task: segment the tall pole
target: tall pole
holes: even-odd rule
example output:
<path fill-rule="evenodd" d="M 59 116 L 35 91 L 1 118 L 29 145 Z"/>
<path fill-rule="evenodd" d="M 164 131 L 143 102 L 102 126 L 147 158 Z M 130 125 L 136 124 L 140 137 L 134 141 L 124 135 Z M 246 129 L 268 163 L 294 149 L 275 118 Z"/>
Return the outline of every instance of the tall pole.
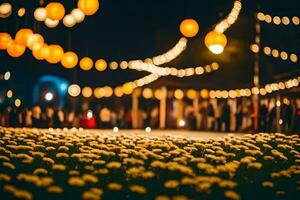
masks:
<path fill-rule="evenodd" d="M 254 56 L 254 73 L 253 82 L 255 87 L 260 88 L 260 79 L 259 74 L 260 70 L 259 59 L 259 50 Z M 253 96 L 254 116 L 254 128 L 257 132 L 258 129 L 259 119 L 259 94 Z M 256 24 L 255 27 L 256 31 L 255 42 L 258 46 L 258 49 L 260 49 L 260 32 L 261 30 L 260 23 L 257 17 L 257 13 L 255 13 Z"/>
<path fill-rule="evenodd" d="M 138 94 L 133 92 L 132 95 L 132 128 L 136 129 L 140 127 L 138 127 L 139 125 L 139 105 Z"/>
<path fill-rule="evenodd" d="M 167 106 L 166 102 L 167 98 L 167 89 L 165 86 L 161 88 L 162 96 L 160 100 L 160 107 L 159 122 L 160 122 L 159 125 L 160 129 L 165 129 L 166 127 L 166 110 Z"/>

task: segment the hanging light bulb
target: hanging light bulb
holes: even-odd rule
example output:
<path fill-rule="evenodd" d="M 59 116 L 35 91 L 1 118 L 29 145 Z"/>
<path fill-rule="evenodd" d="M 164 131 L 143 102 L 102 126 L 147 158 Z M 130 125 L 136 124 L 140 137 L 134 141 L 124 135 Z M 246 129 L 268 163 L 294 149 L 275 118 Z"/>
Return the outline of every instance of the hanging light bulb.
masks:
<path fill-rule="evenodd" d="M 59 21 L 57 20 L 53 20 L 49 18 L 46 18 L 45 23 L 46 26 L 50 28 L 52 28 L 56 27 L 59 23 Z"/>
<path fill-rule="evenodd" d="M 84 14 L 80 9 L 76 8 L 77 9 L 73 9 L 71 12 L 71 14 L 78 24 L 79 23 L 80 23 L 84 20 L 85 16 Z"/>
<path fill-rule="evenodd" d="M 76 21 L 74 17 L 72 16 L 74 15 L 68 14 L 70 15 L 66 15 L 63 19 L 63 24 L 67 27 L 73 27 L 76 23 Z"/>
<path fill-rule="evenodd" d="M 208 33 L 205 38 L 205 44 L 210 51 L 215 54 L 221 54 L 224 50 L 225 47 L 227 43 L 227 39 L 225 35 L 223 33 L 219 33 L 215 31 L 212 31 Z"/>

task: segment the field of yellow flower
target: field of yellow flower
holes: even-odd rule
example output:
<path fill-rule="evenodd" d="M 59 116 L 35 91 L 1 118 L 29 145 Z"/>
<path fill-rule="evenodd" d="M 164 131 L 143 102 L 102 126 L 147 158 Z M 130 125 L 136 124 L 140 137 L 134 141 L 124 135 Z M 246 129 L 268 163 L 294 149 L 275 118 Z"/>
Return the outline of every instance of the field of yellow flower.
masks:
<path fill-rule="evenodd" d="M 89 133 L 89 131 L 75 129 L 67 130 L 48 130 L 0 128 L 0 199 L 36 199 L 40 200 L 79 199 L 95 200 L 100 199 L 116 200 L 131 199 L 177 200 L 198 199 L 244 199 L 248 200 L 261 199 L 300 199 L 300 139 L 299 135 L 265 134 L 246 135 L 242 137 L 228 136 L 221 138 L 207 139 L 175 137 L 156 137 L 136 135 Z"/>

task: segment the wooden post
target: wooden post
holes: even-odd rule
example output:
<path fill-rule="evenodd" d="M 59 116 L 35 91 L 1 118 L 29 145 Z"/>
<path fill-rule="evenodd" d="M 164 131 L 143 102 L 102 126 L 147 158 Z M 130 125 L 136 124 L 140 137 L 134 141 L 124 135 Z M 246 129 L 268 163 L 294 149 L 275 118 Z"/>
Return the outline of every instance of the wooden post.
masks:
<path fill-rule="evenodd" d="M 139 106 L 138 95 L 134 93 L 132 95 L 132 128 L 137 129 L 139 125 Z"/>
<path fill-rule="evenodd" d="M 159 112 L 160 117 L 159 119 L 160 121 L 159 125 L 160 123 L 160 129 L 165 129 L 166 127 L 166 109 L 167 93 L 167 89 L 166 87 L 162 87 L 161 90 L 162 96 L 160 100 L 160 114 Z"/>
<path fill-rule="evenodd" d="M 199 97 L 198 97 L 194 99 L 193 102 L 194 115 L 196 119 L 196 128 L 199 129 L 200 129 L 200 122 L 199 107 Z"/>
<path fill-rule="evenodd" d="M 184 119 L 183 118 L 183 100 L 181 99 L 177 99 L 177 127 L 180 128 L 179 124 L 180 120 Z"/>
<path fill-rule="evenodd" d="M 255 131 L 258 131 L 259 117 L 259 111 L 260 107 L 259 102 L 259 95 L 254 95 L 252 101 L 253 99 L 254 117 L 254 125 L 253 127 Z M 255 87 L 260 88 L 260 78 L 259 74 L 260 70 L 259 61 L 259 51 L 256 54 L 255 52 L 254 69 L 254 73 L 253 82 Z M 259 50 L 260 49 L 260 23 L 258 19 L 257 18 L 257 13 L 255 13 L 256 23 L 255 30 L 256 28 L 256 33 L 255 42 L 258 46 Z"/>
<path fill-rule="evenodd" d="M 280 129 L 280 125 L 279 120 L 280 122 L 281 110 L 280 112 L 281 104 L 280 97 L 278 94 L 276 97 L 276 104 L 275 102 L 276 110 L 276 132 L 280 132 L 281 131 Z"/>

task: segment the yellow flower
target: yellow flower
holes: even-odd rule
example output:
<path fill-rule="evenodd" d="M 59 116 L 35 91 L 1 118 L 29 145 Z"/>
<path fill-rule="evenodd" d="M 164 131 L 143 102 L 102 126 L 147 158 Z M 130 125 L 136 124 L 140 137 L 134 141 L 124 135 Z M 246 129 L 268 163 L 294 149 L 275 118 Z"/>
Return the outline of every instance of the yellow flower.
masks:
<path fill-rule="evenodd" d="M 111 161 L 113 162 L 110 162 L 107 164 L 106 165 L 107 168 L 116 168 L 117 169 L 121 167 L 121 163 L 119 162 Z"/>
<path fill-rule="evenodd" d="M 285 192 L 283 191 L 276 191 L 276 195 L 281 196 L 285 194 Z"/>
<path fill-rule="evenodd" d="M 221 180 L 223 181 L 219 182 L 219 186 L 222 187 L 227 187 L 231 189 L 235 188 L 238 184 L 236 182 L 229 180 Z"/>
<path fill-rule="evenodd" d="M 224 195 L 227 199 L 238 200 L 240 199 L 240 195 L 238 195 L 235 191 L 229 190 L 227 191 L 226 191 Z"/>
<path fill-rule="evenodd" d="M 272 156 L 264 156 L 265 161 L 266 160 L 271 160 L 269 161 L 274 160 L 274 157 Z"/>
<path fill-rule="evenodd" d="M 168 188 L 173 189 L 178 187 L 180 183 L 178 180 L 169 180 L 164 183 L 164 187 Z"/>
<path fill-rule="evenodd" d="M 254 163 L 250 163 L 249 162 L 248 167 L 259 169 L 261 169 L 262 165 L 261 163 L 257 162 L 252 162 Z"/>
<path fill-rule="evenodd" d="M 51 186 L 47 188 L 47 191 L 50 193 L 62 193 L 63 192 L 63 188 L 62 188 L 58 186 Z"/>
<path fill-rule="evenodd" d="M 68 151 L 69 149 L 69 148 L 65 146 L 61 146 L 57 149 L 60 151 Z"/>
<path fill-rule="evenodd" d="M 88 174 L 84 174 L 83 176 L 82 174 L 82 178 L 85 182 L 96 183 L 98 182 L 98 178 L 96 176 Z"/>
<path fill-rule="evenodd" d="M 154 177 L 156 175 L 151 171 L 144 171 L 146 172 L 142 172 L 142 177 L 145 179 L 149 179 Z"/>
<path fill-rule="evenodd" d="M 54 164 L 56 162 L 52 159 L 47 157 L 43 157 L 43 161 L 48 162 L 46 163 Z"/>
<path fill-rule="evenodd" d="M 188 200 L 189 198 L 183 195 L 176 195 L 172 197 L 172 200 Z"/>
<path fill-rule="evenodd" d="M 0 180 L 8 182 L 11 180 L 11 177 L 8 175 L 0 173 Z"/>
<path fill-rule="evenodd" d="M 96 174 L 108 174 L 109 172 L 110 171 L 106 168 L 102 168 L 102 169 L 95 170 L 91 173 Z"/>
<path fill-rule="evenodd" d="M 17 190 L 14 194 L 14 196 L 18 198 L 27 200 L 31 200 L 33 199 L 33 195 L 29 192 L 24 190 Z"/>
<path fill-rule="evenodd" d="M 46 187 L 50 186 L 53 182 L 53 178 L 51 177 L 43 177 L 41 178 L 40 179 L 41 185 L 42 187 Z"/>
<path fill-rule="evenodd" d="M 13 170 L 17 168 L 12 164 L 8 162 L 3 162 L 3 164 L 2 162 L 3 166 L 9 168 Z"/>
<path fill-rule="evenodd" d="M 143 186 L 137 185 L 133 185 L 131 186 L 130 187 L 130 191 L 134 192 L 135 193 L 142 194 L 146 194 L 147 191 L 145 187 Z"/>
<path fill-rule="evenodd" d="M 68 180 L 68 184 L 72 186 L 75 186 L 80 187 L 85 185 L 85 182 L 82 178 L 78 177 L 70 177 Z"/>
<path fill-rule="evenodd" d="M 53 170 L 63 171 L 66 170 L 66 166 L 62 164 L 54 164 L 52 167 Z"/>
<path fill-rule="evenodd" d="M 105 161 L 103 160 L 95 160 L 91 163 L 94 165 L 104 165 L 105 163 Z"/>
<path fill-rule="evenodd" d="M 212 184 L 208 182 L 201 182 L 197 184 L 197 189 L 200 191 L 208 191 L 211 187 Z"/>
<path fill-rule="evenodd" d="M 162 195 L 155 197 L 155 199 L 153 200 L 171 200 L 171 198 L 167 196 L 163 195 Z"/>
<path fill-rule="evenodd" d="M 262 186 L 265 187 L 274 187 L 274 184 L 273 183 L 269 181 L 264 181 L 266 182 L 262 182 Z"/>
<path fill-rule="evenodd" d="M 71 170 L 67 173 L 69 173 L 69 175 L 75 176 L 81 174 L 77 171 L 75 170 Z"/>
<path fill-rule="evenodd" d="M 8 156 L 0 155 L 0 160 L 9 162 L 10 160 L 10 158 L 6 157 Z"/>
<path fill-rule="evenodd" d="M 38 168 L 34 170 L 33 174 L 36 174 L 34 175 L 39 174 L 47 174 L 48 172 L 46 169 L 42 168 Z"/>
<path fill-rule="evenodd" d="M 107 185 L 108 189 L 113 190 L 114 190 L 118 191 L 122 189 L 122 185 L 118 183 L 110 183 Z"/>
<path fill-rule="evenodd" d="M 57 153 L 56 156 L 58 158 L 67 158 L 70 156 L 66 153 Z"/>

